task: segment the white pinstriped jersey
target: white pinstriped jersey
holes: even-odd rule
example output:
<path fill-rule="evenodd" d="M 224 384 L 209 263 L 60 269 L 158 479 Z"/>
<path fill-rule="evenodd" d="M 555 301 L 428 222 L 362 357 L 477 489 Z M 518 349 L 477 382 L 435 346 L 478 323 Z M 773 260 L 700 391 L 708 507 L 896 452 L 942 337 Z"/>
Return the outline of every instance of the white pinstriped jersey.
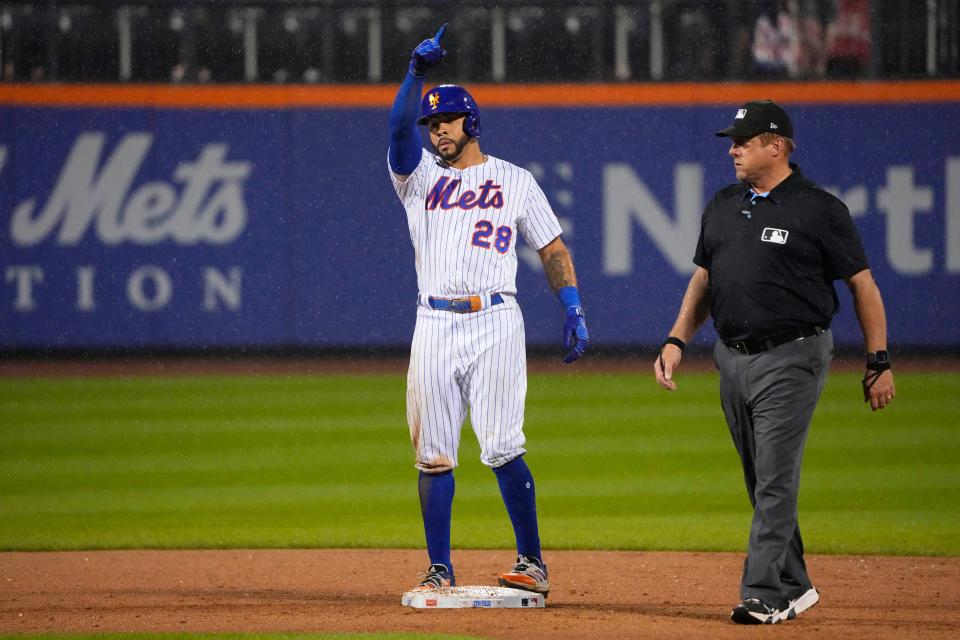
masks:
<path fill-rule="evenodd" d="M 561 226 L 542 190 L 530 172 L 509 162 L 487 155 L 485 162 L 462 170 L 442 165 L 438 158 L 424 149 L 419 164 L 403 183 L 390 171 L 394 187 L 406 210 L 410 234 L 415 251 L 418 288 L 421 293 L 443 297 L 496 293 L 516 294 L 517 253 L 516 246 L 518 232 L 532 248 L 539 250 L 561 235 Z"/>
<path fill-rule="evenodd" d="M 488 155 L 485 162 L 460 170 L 442 165 L 436 156 L 424 150 L 417 168 L 403 183 L 390 171 L 394 187 L 405 208 L 415 253 L 420 295 L 407 380 L 407 417 L 418 469 L 432 474 L 456 467 L 462 425 L 468 410 L 481 448 L 481 461 L 495 468 L 525 453 L 523 428 L 526 385 L 526 361 L 523 317 L 514 295 L 505 295 L 502 302 L 465 315 L 428 307 L 425 296 L 454 297 L 499 293 L 516 294 L 516 243 L 520 235 L 533 249 L 541 249 L 560 235 L 561 226 L 538 184 L 528 170 Z"/>

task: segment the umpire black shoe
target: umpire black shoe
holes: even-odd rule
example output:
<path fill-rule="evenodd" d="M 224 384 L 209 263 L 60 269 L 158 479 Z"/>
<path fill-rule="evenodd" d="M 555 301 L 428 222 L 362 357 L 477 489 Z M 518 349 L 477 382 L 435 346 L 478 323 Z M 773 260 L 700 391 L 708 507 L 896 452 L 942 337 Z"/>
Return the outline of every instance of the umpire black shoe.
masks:
<path fill-rule="evenodd" d="M 756 598 L 749 598 L 744 600 L 732 610 L 731 617 L 732 621 L 739 624 L 775 624 L 781 621 L 781 611 L 767 604 Z"/>

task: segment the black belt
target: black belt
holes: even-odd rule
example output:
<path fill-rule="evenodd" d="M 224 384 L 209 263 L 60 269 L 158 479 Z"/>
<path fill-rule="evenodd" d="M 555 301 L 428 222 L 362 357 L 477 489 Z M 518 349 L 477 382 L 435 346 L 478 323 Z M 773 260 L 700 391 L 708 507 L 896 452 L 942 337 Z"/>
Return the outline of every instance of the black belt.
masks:
<path fill-rule="evenodd" d="M 764 352 L 786 343 L 812 336 L 821 334 L 826 330 L 819 326 L 807 326 L 769 333 L 764 335 L 752 336 L 742 341 L 723 341 L 728 347 L 746 355 L 752 355 Z"/>
<path fill-rule="evenodd" d="M 459 313 L 466 313 L 478 311 L 483 308 L 482 301 L 482 297 L 478 295 L 450 299 L 431 297 L 427 298 L 430 307 L 436 310 L 441 310 Z M 490 295 L 490 306 L 496 305 L 502 303 L 503 299 L 500 293 L 495 293 Z"/>

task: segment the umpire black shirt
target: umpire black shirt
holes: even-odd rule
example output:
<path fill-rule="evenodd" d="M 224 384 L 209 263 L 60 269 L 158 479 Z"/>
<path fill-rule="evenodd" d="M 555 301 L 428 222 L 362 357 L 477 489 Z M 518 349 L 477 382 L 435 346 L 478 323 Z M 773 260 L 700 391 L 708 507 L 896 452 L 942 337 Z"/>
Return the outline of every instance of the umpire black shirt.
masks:
<path fill-rule="evenodd" d="M 840 306 L 832 281 L 848 278 L 868 267 L 863 245 L 847 208 L 840 200 L 805 178 L 797 165 L 791 164 L 792 173 L 766 196 L 751 203 L 751 190 L 746 182 L 729 185 L 716 194 L 704 211 L 694 263 L 708 271 L 711 300 L 711 313 L 718 333 L 723 340 L 743 340 L 797 327 L 816 326 L 827 327 Z"/>

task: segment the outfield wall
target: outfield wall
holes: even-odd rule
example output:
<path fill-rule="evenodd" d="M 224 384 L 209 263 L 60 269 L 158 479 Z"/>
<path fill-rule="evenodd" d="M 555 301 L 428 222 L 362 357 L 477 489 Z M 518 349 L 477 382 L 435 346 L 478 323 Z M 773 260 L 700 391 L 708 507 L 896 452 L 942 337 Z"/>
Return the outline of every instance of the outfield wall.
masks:
<path fill-rule="evenodd" d="M 394 347 L 407 344 L 412 331 L 416 282 L 405 217 L 386 175 L 387 112 L 395 87 L 74 87 L 7 85 L 0 90 L 0 348 Z M 533 170 L 554 206 L 574 254 L 592 337 L 601 346 L 658 344 L 669 329 L 688 278 L 702 207 L 716 189 L 733 180 L 726 142 L 712 135 L 731 121 L 738 104 L 767 96 L 789 106 L 800 146 L 795 158 L 807 175 L 847 201 L 865 241 L 869 260 L 886 299 L 892 343 L 960 348 L 960 139 L 960 82 L 917 83 L 476 87 L 482 113 L 484 150 Z M 529 343 L 544 347 L 558 342 L 562 311 L 547 289 L 536 253 L 521 245 L 518 281 Z M 839 344 L 859 345 L 859 331 L 842 284 L 843 311 L 834 326 Z"/>

